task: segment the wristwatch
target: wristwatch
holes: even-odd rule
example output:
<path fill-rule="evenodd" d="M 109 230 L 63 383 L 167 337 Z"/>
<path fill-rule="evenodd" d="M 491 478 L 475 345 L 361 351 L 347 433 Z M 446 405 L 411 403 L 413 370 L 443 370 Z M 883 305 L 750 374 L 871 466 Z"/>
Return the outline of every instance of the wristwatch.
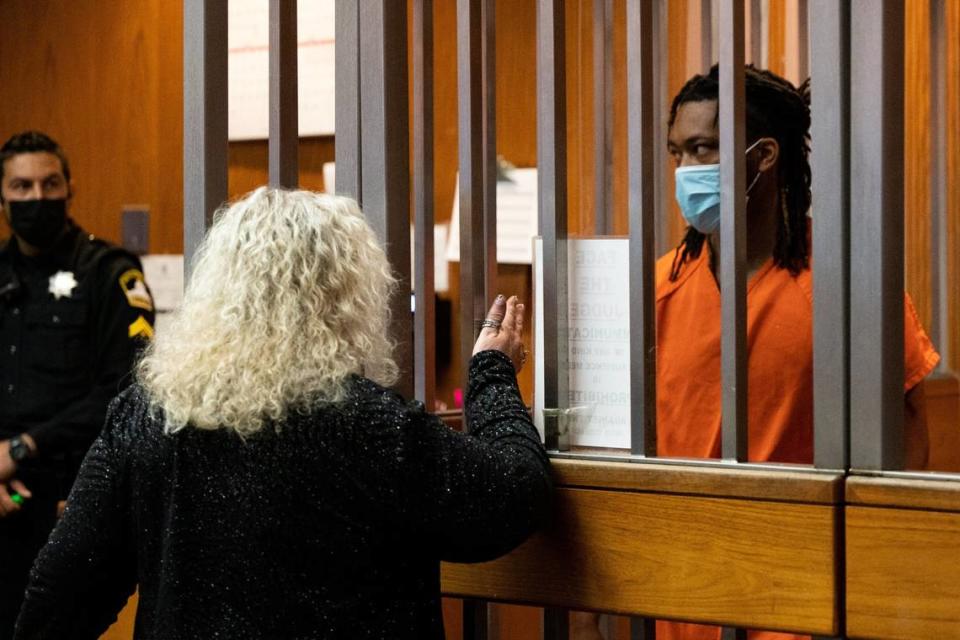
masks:
<path fill-rule="evenodd" d="M 31 450 L 21 436 L 15 436 L 9 440 L 9 452 L 10 456 L 15 462 L 19 462 L 31 456 Z"/>

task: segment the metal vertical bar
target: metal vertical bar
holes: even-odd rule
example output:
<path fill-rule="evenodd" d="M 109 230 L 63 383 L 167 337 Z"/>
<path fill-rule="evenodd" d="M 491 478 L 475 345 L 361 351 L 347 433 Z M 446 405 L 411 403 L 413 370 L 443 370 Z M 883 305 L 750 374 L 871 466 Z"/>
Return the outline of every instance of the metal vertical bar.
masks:
<path fill-rule="evenodd" d="M 413 90 L 413 155 L 413 188 L 415 261 L 414 270 L 414 351 L 415 395 L 430 411 L 434 410 L 436 383 L 436 357 L 434 258 L 434 166 L 433 157 L 434 135 L 433 86 L 433 0 L 414 0 L 412 20 Z"/>
<path fill-rule="evenodd" d="M 808 0 L 797 0 L 798 20 L 798 71 L 799 81 L 802 82 L 809 74 L 810 59 L 809 44 L 809 11 Z"/>
<path fill-rule="evenodd" d="M 542 615 L 542 631 L 544 640 L 569 640 L 570 636 L 569 629 L 569 612 L 564 609 L 544 609 Z"/>
<path fill-rule="evenodd" d="M 744 14 L 742 0 L 723 0 L 721 4 L 719 37 L 720 42 L 719 107 L 721 186 L 721 226 L 720 279 L 722 294 L 722 335 L 721 339 L 722 373 L 722 457 L 745 462 L 748 456 L 747 419 L 746 285 L 745 165 Z"/>
<path fill-rule="evenodd" d="M 669 94 L 669 0 L 653 0 L 653 62 L 652 79 L 653 91 L 652 124 L 654 180 L 654 195 L 655 219 L 654 248 L 656 256 L 664 255 L 673 248 L 671 231 L 672 225 L 671 206 L 674 196 L 671 189 L 673 173 L 673 167 L 665 162 L 663 141 L 667 138 L 666 122 L 671 98 Z"/>
<path fill-rule="evenodd" d="M 944 0 L 930 0 L 931 80 L 931 140 L 933 147 L 931 173 L 931 303 L 932 313 L 930 335 L 932 341 L 940 350 L 942 367 L 949 361 L 949 355 L 946 351 L 949 347 L 948 302 L 949 298 L 947 257 L 949 253 L 947 223 L 947 179 L 946 175 L 947 159 L 947 54 L 945 26 L 946 10 Z"/>
<path fill-rule="evenodd" d="M 485 119 L 484 104 L 484 21 L 483 0 L 457 0 L 458 128 L 460 243 L 460 342 L 465 389 L 466 385 L 467 364 L 471 356 L 474 342 L 487 309 L 486 286 L 487 261 L 497 257 L 485 254 L 485 243 L 488 239 L 484 222 L 486 186 L 485 180 L 484 129 Z M 463 618 L 464 640 L 486 640 L 489 629 L 489 609 L 485 601 L 463 600 Z"/>
<path fill-rule="evenodd" d="M 904 370 L 903 249 L 903 99 L 904 11 L 903 2 L 876 2 L 872 0 L 854 0 L 851 7 L 851 112 L 858 116 L 851 119 L 851 244 L 850 260 L 851 282 L 851 375 L 851 465 L 861 469 L 898 469 L 903 467 Z"/>
<path fill-rule="evenodd" d="M 497 254 L 497 218 L 496 213 L 498 164 L 496 138 L 496 45 L 495 0 L 483 0 L 481 10 L 482 126 L 483 185 L 484 195 L 483 201 L 484 253 L 485 258 L 484 279 L 484 307 L 496 294 L 498 265 Z"/>
<path fill-rule="evenodd" d="M 722 630 L 722 640 L 747 640 L 747 634 L 746 630 L 738 628 L 731 628 L 727 627 Z"/>
<path fill-rule="evenodd" d="M 749 62 L 758 67 L 762 66 L 763 23 L 763 0 L 750 0 L 750 60 Z"/>
<path fill-rule="evenodd" d="M 713 38 L 713 5 L 712 0 L 701 0 L 700 5 L 700 31 L 699 36 L 701 43 L 701 59 L 700 64 L 702 73 L 708 72 L 713 63 L 713 46 L 712 42 Z"/>
<path fill-rule="evenodd" d="M 630 624 L 630 640 L 656 640 L 656 620 L 648 618 L 632 618 Z"/>
<path fill-rule="evenodd" d="M 656 415 L 656 344 L 654 308 L 654 269 L 656 257 L 654 253 L 655 180 L 654 163 L 654 88 L 653 83 L 654 51 L 653 47 L 654 15 L 652 2 L 628 2 L 626 9 L 627 47 L 627 131 L 629 194 L 629 222 L 630 326 L 631 453 L 635 455 L 657 456 Z"/>
<path fill-rule="evenodd" d="M 537 147 L 539 227 L 543 240 L 544 302 L 544 407 L 563 408 L 568 407 L 567 277 L 567 207 L 565 57 L 564 0 L 537 0 Z M 555 418 L 545 422 L 546 448 L 556 450 L 561 446 Z"/>
<path fill-rule="evenodd" d="M 227 39 L 227 0 L 184 0 L 184 236 L 185 276 L 189 275 L 190 263 L 210 224 L 214 212 L 227 197 L 228 112 L 227 107 L 228 48 Z"/>
<path fill-rule="evenodd" d="M 814 464 L 820 468 L 843 469 L 849 468 L 849 284 L 849 208 L 850 110 L 849 97 L 850 25 L 849 4 L 830 0 L 811 0 L 809 29 L 811 39 L 818 43 L 811 55 L 812 82 L 817 88 L 811 95 L 811 139 L 832 142 L 812 145 L 811 159 L 813 182 L 812 189 L 816 196 L 815 222 L 812 226 L 813 287 L 814 291 L 813 355 L 814 413 Z"/>
<path fill-rule="evenodd" d="M 401 374 L 395 389 L 409 398 L 413 393 L 410 292 L 409 163 L 407 36 L 407 3 L 398 3 L 393 0 L 364 0 L 360 18 L 360 60 L 362 140 L 361 165 L 363 203 L 366 216 L 384 247 L 398 283 L 390 302 L 391 316 L 391 337 L 396 345 L 394 355 Z"/>
<path fill-rule="evenodd" d="M 489 608 L 485 602 L 476 600 L 466 599 L 463 602 L 463 640 L 487 640 L 490 631 Z"/>
<path fill-rule="evenodd" d="M 481 39 L 482 11 L 481 0 L 458 0 L 457 10 L 458 76 L 459 213 L 460 219 L 460 343 L 465 385 L 467 366 L 480 325 L 485 316 L 488 301 L 485 297 L 485 256 L 481 242 L 484 237 L 483 215 L 484 209 L 483 158 L 482 43 Z"/>
<path fill-rule="evenodd" d="M 595 218 L 594 233 L 599 236 L 610 235 L 613 230 L 613 105 L 614 98 L 613 56 L 613 0 L 593 0 L 593 69 L 594 91 L 594 158 L 595 184 L 594 188 Z"/>
<path fill-rule="evenodd" d="M 335 123 L 336 133 L 335 144 L 336 180 L 335 191 L 340 194 L 350 196 L 362 202 L 361 164 L 360 61 L 360 41 L 359 0 L 336 0 L 335 11 L 335 84 L 336 90 Z"/>
<path fill-rule="evenodd" d="M 269 185 L 277 187 L 295 188 L 298 184 L 298 82 L 297 49 L 297 0 L 270 0 L 269 9 L 269 127 L 268 153 Z"/>

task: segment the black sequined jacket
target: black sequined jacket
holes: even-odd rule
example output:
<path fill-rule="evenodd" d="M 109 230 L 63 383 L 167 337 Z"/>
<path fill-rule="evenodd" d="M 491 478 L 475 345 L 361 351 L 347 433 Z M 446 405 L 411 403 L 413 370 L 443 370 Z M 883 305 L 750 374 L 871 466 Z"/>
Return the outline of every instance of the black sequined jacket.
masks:
<path fill-rule="evenodd" d="M 470 562 L 491 559 L 515 547 L 540 524 L 548 508 L 551 488 L 549 462 L 521 398 L 509 358 L 489 350 L 472 358 L 465 406 L 470 435 L 452 432 L 416 402 L 410 403 L 365 378 L 352 378 L 346 401 L 323 407 L 241 441 L 232 431 L 188 429 L 165 436 L 162 419 L 150 412 L 143 391 L 135 385 L 113 402 L 105 428 L 85 459 L 64 515 L 35 563 L 15 638 L 97 638 L 114 619 L 135 586 L 140 585 L 135 638 L 166 639 L 251 638 L 264 639 L 441 639 L 443 634 L 439 594 L 440 560 Z"/>

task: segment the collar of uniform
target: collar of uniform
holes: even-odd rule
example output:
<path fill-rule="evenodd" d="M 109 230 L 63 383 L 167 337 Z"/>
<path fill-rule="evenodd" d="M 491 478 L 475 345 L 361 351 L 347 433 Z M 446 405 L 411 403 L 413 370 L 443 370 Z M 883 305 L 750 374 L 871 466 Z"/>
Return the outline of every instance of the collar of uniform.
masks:
<path fill-rule="evenodd" d="M 3 256 L 8 259 L 10 264 L 28 264 L 39 267 L 54 268 L 69 268 L 78 242 L 85 233 L 71 218 L 67 218 L 66 229 L 50 249 L 37 256 L 29 257 L 21 253 L 15 238 L 11 236 L 2 251 Z"/>

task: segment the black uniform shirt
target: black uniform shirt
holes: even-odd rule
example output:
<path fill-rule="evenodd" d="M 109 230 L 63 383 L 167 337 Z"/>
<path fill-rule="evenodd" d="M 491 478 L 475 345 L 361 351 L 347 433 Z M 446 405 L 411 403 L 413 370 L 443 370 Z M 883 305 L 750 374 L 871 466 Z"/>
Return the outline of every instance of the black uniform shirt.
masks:
<path fill-rule="evenodd" d="M 144 282 L 138 258 L 86 233 L 71 221 L 67 231 L 47 254 L 33 258 L 21 254 L 13 238 L 0 251 L 0 440 L 26 432 L 37 442 L 38 457 L 21 462 L 21 472 L 55 472 L 69 482 L 78 463 L 103 426 L 107 405 L 130 381 L 129 374 L 142 341 L 151 336 L 154 317 L 152 300 Z"/>

